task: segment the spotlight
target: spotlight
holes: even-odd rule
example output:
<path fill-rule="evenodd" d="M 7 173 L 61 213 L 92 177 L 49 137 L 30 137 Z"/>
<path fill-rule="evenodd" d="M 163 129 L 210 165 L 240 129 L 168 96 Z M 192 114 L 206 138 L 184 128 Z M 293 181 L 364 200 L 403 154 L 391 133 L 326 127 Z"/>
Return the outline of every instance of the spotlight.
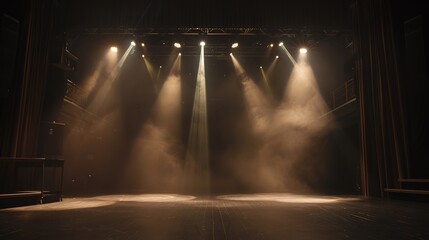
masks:
<path fill-rule="evenodd" d="M 134 46 L 137 44 L 133 41 L 131 41 L 131 45 Z"/>
<path fill-rule="evenodd" d="M 304 54 L 307 53 L 307 49 L 305 48 L 300 48 L 299 52 L 300 50 L 300 53 Z"/>
<path fill-rule="evenodd" d="M 262 69 L 262 66 L 260 66 L 260 69 Z"/>
<path fill-rule="evenodd" d="M 279 46 L 283 46 L 284 45 L 282 41 L 281 43 L 280 41 Z"/>
<path fill-rule="evenodd" d="M 269 46 L 272 47 L 275 45 L 271 43 Z"/>
<path fill-rule="evenodd" d="M 205 42 L 203 41 L 201 41 L 200 44 L 200 46 L 205 46 Z"/>
<path fill-rule="evenodd" d="M 181 48 L 181 44 L 176 42 L 175 44 L 174 42 L 174 47 L 179 48 Z"/>
<path fill-rule="evenodd" d="M 277 55 L 276 58 L 277 59 L 280 57 Z"/>
<path fill-rule="evenodd" d="M 177 54 L 180 56 L 181 56 L 181 53 Z"/>
<path fill-rule="evenodd" d="M 146 45 L 143 43 L 141 43 L 141 46 L 144 47 Z"/>
<path fill-rule="evenodd" d="M 110 49 L 110 51 L 114 52 L 118 52 L 118 48 L 114 46 L 113 45 Z"/>
<path fill-rule="evenodd" d="M 231 56 L 233 56 L 233 53 L 228 54 Z"/>
<path fill-rule="evenodd" d="M 162 67 L 163 66 L 159 66 L 160 70 Z"/>
<path fill-rule="evenodd" d="M 238 43 L 236 42 L 234 43 L 233 43 L 231 47 L 233 48 L 237 48 L 238 47 Z"/>
<path fill-rule="evenodd" d="M 142 55 L 142 58 L 145 58 L 145 55 Z"/>

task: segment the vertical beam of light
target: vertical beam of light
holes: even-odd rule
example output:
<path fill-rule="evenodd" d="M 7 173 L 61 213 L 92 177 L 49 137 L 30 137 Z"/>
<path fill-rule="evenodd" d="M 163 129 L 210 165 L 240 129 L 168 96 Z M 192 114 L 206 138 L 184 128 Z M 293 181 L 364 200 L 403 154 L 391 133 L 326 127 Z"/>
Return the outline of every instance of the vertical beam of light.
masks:
<path fill-rule="evenodd" d="M 291 74 L 285 89 L 285 92 L 283 102 L 283 107 L 296 112 L 303 118 L 296 122 L 302 123 L 311 121 L 320 116 L 328 111 L 328 108 L 320 93 L 315 76 L 311 67 L 308 63 L 306 55 L 301 53 L 298 58 L 298 63 L 294 67 Z"/>
<path fill-rule="evenodd" d="M 266 70 L 266 75 L 267 79 L 270 79 L 271 76 L 278 61 L 278 58 L 277 57 L 275 58 L 274 59 L 270 65 L 267 71 Z"/>
<path fill-rule="evenodd" d="M 191 123 L 188 141 L 188 145 L 186 154 L 185 171 L 187 176 L 186 183 L 188 191 L 196 192 L 202 194 L 209 194 L 210 190 L 209 161 L 208 136 L 207 121 L 206 87 L 204 56 L 204 45 L 201 43 L 201 49 L 199 65 L 195 92 Z"/>
<path fill-rule="evenodd" d="M 159 66 L 158 69 L 156 77 L 154 83 L 156 93 L 159 93 L 159 90 L 162 83 L 161 84 L 160 79 L 162 68 L 162 66 Z"/>
<path fill-rule="evenodd" d="M 164 191 L 176 192 L 182 190 L 181 181 L 182 177 L 183 149 L 181 142 L 181 85 L 180 68 L 181 62 L 180 57 L 177 57 L 174 62 L 170 71 L 165 81 L 162 86 L 152 109 L 149 120 L 143 124 L 139 134 L 135 141 L 132 149 L 131 156 L 123 176 L 123 183 L 127 186 L 135 186 L 140 191 Z"/>
<path fill-rule="evenodd" d="M 262 77 L 262 78 L 264 85 L 264 86 L 268 93 L 270 90 L 270 89 L 269 85 L 268 80 L 265 73 L 263 68 L 261 67 L 260 69 Z"/>
<path fill-rule="evenodd" d="M 287 55 L 293 64 L 295 66 L 297 63 L 293 57 L 292 57 L 290 53 L 284 45 L 284 44 L 280 46 L 281 48 Z"/>
<path fill-rule="evenodd" d="M 266 73 L 262 67 L 260 68 L 263 80 L 265 85 L 266 91 L 270 100 L 271 101 L 275 100 L 274 99 L 271 87 L 269 82 L 275 66 L 278 61 L 278 57 L 274 58 L 269 67 Z"/>
<path fill-rule="evenodd" d="M 257 148 L 247 150 L 243 158 L 234 158 L 238 163 L 235 170 L 243 183 L 255 191 L 283 191 L 305 193 L 311 192 L 311 187 L 320 180 L 324 178 L 328 153 L 324 147 L 326 143 L 324 138 L 335 125 L 329 117 L 319 118 L 328 110 L 318 90 L 316 79 L 304 56 L 300 56 L 295 64 L 285 90 L 284 98 L 280 106 L 268 112 L 260 93 L 255 85 L 248 77 L 236 59 L 231 56 L 237 73 L 241 78 L 246 106 L 249 112 L 250 122 L 254 131 L 257 130 L 259 134 L 254 134 L 253 138 L 257 144 Z"/>
<path fill-rule="evenodd" d="M 317 131 L 324 130 L 332 118 L 330 114 L 326 115 L 329 109 L 326 103 L 320 93 L 316 79 L 316 78 L 311 67 L 307 61 L 307 54 L 301 52 L 298 57 L 298 61 L 293 70 L 286 86 L 283 100 L 282 109 L 295 114 L 288 114 L 290 123 L 308 126 L 307 130 Z M 318 118 L 322 116 L 326 117 L 323 120 Z M 294 115 L 295 119 L 292 119 Z"/>
<path fill-rule="evenodd" d="M 276 111 L 270 126 L 269 140 L 264 144 L 262 154 L 265 159 L 270 159 L 270 166 L 276 165 L 276 168 L 269 168 L 269 176 L 274 177 L 271 179 L 279 179 L 285 190 L 292 191 L 311 191 L 311 186 L 317 185 L 318 182 L 325 177 L 327 165 L 326 162 L 329 157 L 327 152 L 325 137 L 336 126 L 332 116 L 327 115 L 323 118 L 320 117 L 328 111 L 327 106 L 318 89 L 316 78 L 311 67 L 307 62 L 305 56 L 300 55 L 297 62 L 294 67 L 286 85 L 284 96 L 282 103 Z"/>
<path fill-rule="evenodd" d="M 236 72 L 243 86 L 243 92 L 244 94 L 246 107 L 252 127 L 253 132 L 259 135 L 264 133 L 266 131 L 270 121 L 271 115 L 271 107 L 265 96 L 254 82 L 246 73 L 234 55 L 230 55 Z"/>
<path fill-rule="evenodd" d="M 146 68 L 149 74 L 150 80 L 152 81 L 155 92 L 158 92 L 157 85 L 156 86 L 155 71 L 153 65 L 147 57 L 143 58 L 145 65 Z"/>
<path fill-rule="evenodd" d="M 103 81 L 101 84 L 99 89 L 93 89 L 94 94 L 92 98 L 88 99 L 87 105 L 87 109 L 91 112 L 98 114 L 102 105 L 106 98 L 113 83 L 117 78 L 124 63 L 134 46 L 130 45 L 119 61 L 116 64 L 113 69 L 108 76 L 104 79 L 99 79 Z"/>
<path fill-rule="evenodd" d="M 261 73 L 262 77 L 262 78 L 264 85 L 265 90 L 268 95 L 270 100 L 272 100 L 273 96 L 272 95 L 271 89 L 269 83 L 269 81 L 265 73 L 263 68 L 260 68 Z"/>

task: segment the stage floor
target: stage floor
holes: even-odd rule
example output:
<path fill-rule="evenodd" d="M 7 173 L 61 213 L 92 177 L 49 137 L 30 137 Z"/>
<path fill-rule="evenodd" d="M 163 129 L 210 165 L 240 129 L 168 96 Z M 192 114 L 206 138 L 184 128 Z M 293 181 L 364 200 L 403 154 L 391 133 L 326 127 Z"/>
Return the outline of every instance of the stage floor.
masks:
<path fill-rule="evenodd" d="M 88 197 L 65 198 L 63 202 L 4 209 L 0 209 L 0 239 L 168 239 L 228 239 L 232 240 L 273 239 L 429 239 L 429 203 L 388 200 L 365 200 L 358 197 L 335 197 L 282 194 L 265 194 L 225 195 L 209 198 L 170 194 L 143 194 L 141 195 L 111 195 Z"/>

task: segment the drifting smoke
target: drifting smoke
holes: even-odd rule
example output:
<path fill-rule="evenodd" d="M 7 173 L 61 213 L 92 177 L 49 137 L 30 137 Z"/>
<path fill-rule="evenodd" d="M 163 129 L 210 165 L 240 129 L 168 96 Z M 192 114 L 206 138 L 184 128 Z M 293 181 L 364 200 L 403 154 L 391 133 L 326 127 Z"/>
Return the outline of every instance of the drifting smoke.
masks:
<path fill-rule="evenodd" d="M 118 77 L 121 71 L 121 69 L 125 61 L 128 57 L 133 48 L 133 45 L 130 45 L 126 51 L 110 72 L 109 72 L 107 76 L 98 74 L 99 67 L 96 69 L 95 73 L 92 77 L 94 78 L 97 77 L 97 79 L 93 79 L 88 82 L 96 82 L 97 88 L 92 87 L 90 94 L 86 100 L 86 109 L 93 113 L 97 114 L 101 114 L 102 107 L 109 95 L 113 83 Z M 111 64 L 113 61 L 114 57 L 108 56 L 109 61 L 107 62 Z"/>
<path fill-rule="evenodd" d="M 124 154 L 120 150 L 124 148 L 124 142 L 121 134 L 122 130 L 120 128 L 122 120 L 118 111 L 114 111 L 99 119 L 96 115 L 91 117 L 83 114 L 76 116 L 77 120 L 69 125 L 67 134 L 64 140 L 64 156 L 67 161 L 67 167 L 64 173 L 64 186 L 66 192 L 73 193 L 92 192 L 90 193 L 111 191 L 112 182 L 117 175 L 117 168 L 113 163 Z"/>
<path fill-rule="evenodd" d="M 125 171 L 126 175 L 124 177 L 129 186 L 134 186 L 136 191 L 155 192 L 173 192 L 180 191 L 181 187 L 182 169 L 182 161 L 183 149 L 178 141 L 176 137 L 172 136 L 161 126 L 152 121 L 145 124 L 138 139 L 135 141 L 135 145 L 131 154 L 131 159 L 128 163 L 130 167 Z"/>
<path fill-rule="evenodd" d="M 97 85 L 101 84 L 103 79 L 107 78 L 110 73 L 111 69 L 113 69 L 117 61 L 117 52 L 113 52 L 109 50 L 105 55 L 105 56 L 98 64 L 96 68 L 92 74 L 86 79 L 82 85 L 84 92 L 89 93 L 93 91 L 93 90 L 96 86 Z"/>
<path fill-rule="evenodd" d="M 253 142 L 243 149 L 239 159 L 234 155 L 236 164 L 234 168 L 240 180 L 249 191 L 269 191 L 308 192 L 317 187 L 318 181 L 324 178 L 326 164 L 325 159 L 327 155 L 323 149 L 324 138 L 330 131 L 334 125 L 331 115 L 327 114 L 328 109 L 318 90 L 316 81 L 310 66 L 301 58 L 294 67 L 285 90 L 284 98 L 280 106 L 274 109 L 270 107 L 269 103 L 257 86 L 241 69 L 240 65 L 235 64 L 240 79 L 243 85 L 243 93 L 247 111 L 252 129 Z"/>
<path fill-rule="evenodd" d="M 266 132 L 269 127 L 271 121 L 272 111 L 271 107 L 269 103 L 254 81 L 247 76 L 244 76 L 241 81 L 243 88 L 244 95 L 245 99 L 246 108 L 250 119 L 251 119 L 252 129 L 254 133 L 260 136 Z"/>
<path fill-rule="evenodd" d="M 67 191 L 72 192 L 91 191 L 93 192 L 111 190 L 112 181 L 117 177 L 114 163 L 124 154 L 121 150 L 125 148 L 126 141 L 123 141 L 122 117 L 118 110 L 108 112 L 100 115 L 102 108 L 118 100 L 116 92 L 111 90 L 112 83 L 119 75 L 121 68 L 128 56 L 131 49 L 131 45 L 118 62 L 116 53 L 109 51 L 96 67 L 94 71 L 84 83 L 82 91 L 75 93 L 73 101 L 64 101 L 64 108 L 69 111 L 69 115 L 61 116 L 66 119 L 59 119 L 67 123 L 67 130 L 63 145 L 65 159 L 67 159 L 67 167 L 64 173 L 64 186 Z M 106 104 L 106 100 L 107 94 L 110 102 Z"/>
<path fill-rule="evenodd" d="M 177 58 L 170 74 L 164 83 L 153 108 L 151 117 L 143 126 L 140 133 L 135 141 L 124 177 L 125 182 L 130 186 L 135 186 L 137 191 L 168 192 L 176 192 L 181 190 L 182 174 L 182 166 L 184 155 L 184 151 L 180 139 L 181 134 L 180 127 L 181 97 L 180 66 L 180 58 Z"/>

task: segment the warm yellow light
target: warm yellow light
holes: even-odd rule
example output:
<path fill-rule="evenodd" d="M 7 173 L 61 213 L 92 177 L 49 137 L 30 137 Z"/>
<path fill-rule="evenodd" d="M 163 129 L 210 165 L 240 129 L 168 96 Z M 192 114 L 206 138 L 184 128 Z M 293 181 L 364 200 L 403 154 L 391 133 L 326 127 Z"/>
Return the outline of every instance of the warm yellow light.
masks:
<path fill-rule="evenodd" d="M 304 54 L 307 53 L 307 49 L 305 48 L 300 48 L 299 52 L 300 50 L 300 53 Z"/>
<path fill-rule="evenodd" d="M 144 47 L 146 45 L 143 43 L 141 43 L 141 46 Z"/>
<path fill-rule="evenodd" d="M 277 59 L 280 57 L 277 55 L 276 58 Z"/>
<path fill-rule="evenodd" d="M 145 58 L 145 55 L 143 53 L 142 58 Z"/>
<path fill-rule="evenodd" d="M 162 67 L 163 66 L 159 66 L 160 70 Z"/>
<path fill-rule="evenodd" d="M 233 56 L 233 53 L 228 54 L 231 56 Z"/>
<path fill-rule="evenodd" d="M 275 45 L 271 43 L 269 46 L 272 47 Z"/>
<path fill-rule="evenodd" d="M 200 46 L 205 46 L 205 42 L 203 41 L 201 41 L 200 44 Z"/>
<path fill-rule="evenodd" d="M 181 53 L 177 54 L 180 56 L 181 56 Z"/>
<path fill-rule="evenodd" d="M 136 44 L 133 40 L 130 44 L 133 46 L 137 45 Z"/>
<path fill-rule="evenodd" d="M 181 44 L 176 42 L 175 44 L 174 42 L 174 47 L 179 48 L 181 48 Z"/>
<path fill-rule="evenodd" d="M 119 51 L 118 50 L 118 48 L 114 46 L 113 45 L 110 49 L 110 51 L 115 52 Z"/>
<path fill-rule="evenodd" d="M 279 46 L 283 46 L 284 45 L 282 41 L 281 43 L 280 41 Z"/>
<path fill-rule="evenodd" d="M 238 47 L 238 43 L 236 42 L 234 43 L 233 43 L 231 47 L 233 48 L 237 48 Z"/>
<path fill-rule="evenodd" d="M 262 69 L 262 66 L 260 66 L 260 69 Z"/>

